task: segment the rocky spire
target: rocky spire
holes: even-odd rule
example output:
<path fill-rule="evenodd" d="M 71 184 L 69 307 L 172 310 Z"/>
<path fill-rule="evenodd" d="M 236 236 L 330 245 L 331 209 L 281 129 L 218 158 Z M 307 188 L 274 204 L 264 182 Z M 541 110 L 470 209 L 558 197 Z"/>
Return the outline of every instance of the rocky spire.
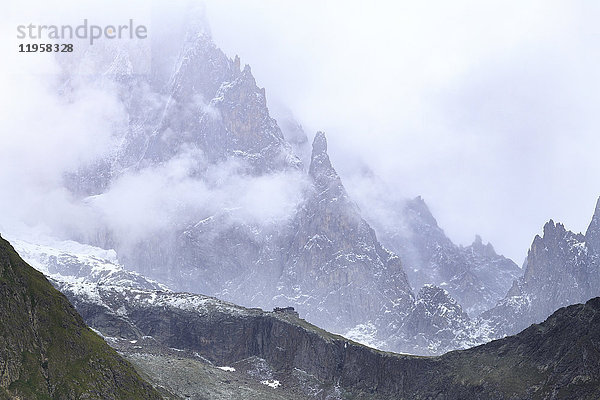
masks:
<path fill-rule="evenodd" d="M 334 182 L 341 185 L 341 181 L 337 173 L 332 165 L 327 152 L 327 140 L 324 132 L 320 131 L 316 133 L 313 143 L 312 148 L 311 162 L 309 168 L 309 174 L 313 180 L 317 189 L 326 189 Z"/>
<path fill-rule="evenodd" d="M 522 277 L 513 286 L 506 297 L 487 313 L 484 318 L 498 321 L 493 329 L 502 334 L 511 334 L 528 326 L 532 323 L 542 321 L 558 308 L 585 301 L 599 295 L 600 279 L 597 274 L 598 268 L 597 259 L 587 243 L 594 235 L 586 236 L 566 230 L 563 224 L 549 220 L 544 226 L 542 236 L 536 235 L 527 256 Z"/>
<path fill-rule="evenodd" d="M 399 258 L 385 249 L 378 241 L 374 231 L 362 217 L 357 206 L 349 197 L 327 154 L 327 141 L 324 132 L 318 132 L 314 138 L 309 173 L 313 183 L 314 190 L 308 197 L 294 219 L 291 240 L 279 286 L 280 293 L 278 297 L 307 311 L 305 317 L 320 326 L 341 332 L 369 320 L 382 331 L 389 326 L 398 326 L 412 305 L 413 295 Z"/>
<path fill-rule="evenodd" d="M 319 130 L 316 134 L 313 142 L 311 160 L 309 168 L 309 175 L 313 180 L 315 189 L 320 197 L 325 197 L 329 199 L 346 200 L 348 199 L 347 193 L 339 176 L 332 165 L 327 152 L 327 140 L 325 134 Z M 352 208 L 357 207 L 353 203 Z"/>
<path fill-rule="evenodd" d="M 586 243 L 596 251 L 600 253 L 600 198 L 599 198 L 596 205 L 595 211 L 590 224 L 586 232 Z"/>

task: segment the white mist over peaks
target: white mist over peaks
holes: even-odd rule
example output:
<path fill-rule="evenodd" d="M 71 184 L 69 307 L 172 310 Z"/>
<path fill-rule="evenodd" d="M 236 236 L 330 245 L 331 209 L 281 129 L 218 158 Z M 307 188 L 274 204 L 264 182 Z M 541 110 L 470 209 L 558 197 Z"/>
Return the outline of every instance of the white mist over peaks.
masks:
<path fill-rule="evenodd" d="M 97 236 L 108 235 L 113 240 L 122 240 L 133 244 L 160 232 L 179 230 L 204 218 L 225 213 L 229 222 L 265 226 L 285 223 L 292 216 L 308 185 L 306 176 L 297 170 L 252 177 L 246 173 L 248 167 L 233 160 L 209 164 L 199 149 L 183 146 L 175 157 L 163 163 L 140 169 L 132 168 L 115 177 L 105 192 L 87 198 L 76 195 L 66 188 L 65 177 L 72 173 L 111 158 L 118 150 L 128 126 L 128 117 L 122 94 L 112 79 L 122 73 L 170 73 L 183 44 L 182 22 L 192 18 L 184 12 L 189 9 L 189 2 L 138 2 L 139 10 L 129 4 L 122 7 L 119 3 L 89 5 L 78 3 L 64 13 L 44 14 L 51 4 L 19 4 L 11 4 L 11 16 L 2 19 L 2 33 L 13 38 L 16 25 L 32 22 L 43 24 L 80 23 L 85 17 L 96 23 L 118 23 L 132 18 L 149 26 L 149 38 L 136 52 L 134 43 L 98 43 L 72 55 L 20 54 L 15 51 L 17 44 L 6 50 L 7 58 L 1 79 L 3 94 L 0 106 L 0 119 L 3 123 L 0 138 L 0 231 L 13 237 L 34 236 L 84 240 L 96 243 Z M 192 104 L 180 105 L 196 112 L 202 112 L 217 120 L 220 113 L 198 94 Z M 169 100 L 146 86 L 142 101 L 154 110 L 160 109 Z M 160 62 L 152 72 L 147 64 L 150 59 Z M 194 11 L 201 16 L 203 8 Z"/>
<path fill-rule="evenodd" d="M 212 164 L 206 162 L 201 151 L 191 148 L 185 148 L 175 157 L 162 164 L 127 173 L 115 180 L 107 192 L 88 199 L 88 203 L 100 216 L 101 220 L 109 226 L 121 241 L 139 241 L 159 232 L 180 230 L 207 217 L 227 213 L 228 221 L 261 226 L 285 223 L 293 214 L 309 184 L 301 172 L 284 172 L 252 177 L 243 173 L 245 167 L 237 161 L 233 160 Z"/>
<path fill-rule="evenodd" d="M 2 186 L 0 228 L 5 229 L 9 222 L 52 226 L 66 219 L 76 219 L 79 213 L 72 197 L 62 186 L 63 176 L 66 172 L 91 163 L 107 155 L 114 145 L 114 132 L 127 121 L 122 106 L 111 87 L 98 87 L 91 85 L 75 86 L 67 93 L 62 93 L 61 69 L 52 56 L 46 56 L 35 63 L 11 59 L 22 55 L 9 55 L 8 66 L 14 68 L 1 75 L 3 94 L 0 106 L 0 119 L 4 123 L 0 132 L 0 188 Z"/>
<path fill-rule="evenodd" d="M 324 130 L 328 134 L 330 158 L 346 183 L 366 165 L 396 193 L 410 198 L 422 195 L 447 233 L 454 241 L 467 246 L 477 232 L 492 242 L 498 251 L 521 262 L 533 237 L 550 217 L 564 222 L 576 231 L 586 230 L 599 190 L 600 164 L 598 158 L 600 119 L 595 107 L 600 101 L 599 3 L 580 1 L 419 1 L 304 1 L 291 7 L 287 2 L 269 2 L 266 8 L 241 0 L 208 0 L 207 10 L 215 41 L 227 52 L 235 52 L 252 65 L 258 83 L 267 87 L 270 102 L 286 103 L 309 131 Z"/>
<path fill-rule="evenodd" d="M 239 0 L 207 0 L 206 13 L 216 44 L 229 56 L 240 55 L 244 63 L 250 64 L 259 86 L 265 86 L 269 103 L 288 105 L 308 132 L 327 131 L 331 161 L 349 187 L 364 163 L 384 181 L 394 196 L 423 196 L 442 227 L 455 242 L 468 245 L 476 232 L 492 242 L 498 251 L 520 262 L 533 236 L 549 218 L 562 221 L 573 230 L 585 230 L 598 195 L 600 118 L 595 107 L 600 101 L 599 5 L 591 1 L 494 1 L 414 2 L 304 1 L 297 4 L 271 1 L 258 3 Z M 80 163 L 92 162 L 110 147 L 110 125 L 121 123 L 120 105 L 110 87 L 79 87 L 68 102 L 56 96 L 59 67 L 48 55 L 34 54 L 24 57 L 16 52 L 15 25 L 30 23 L 80 23 L 85 17 L 99 24 L 118 23 L 132 19 L 148 25 L 154 59 L 165 64 L 157 72 L 166 75 L 179 49 L 172 44 L 183 39 L 189 1 L 134 1 L 130 2 L 48 1 L 10 1 L 2 18 L 3 47 L 1 116 L 3 123 L 0 147 L 0 182 L 3 186 L 0 204 L 12 212 L 0 218 L 0 230 L 9 218 L 62 225 L 65 215 L 87 216 L 90 205 L 77 202 L 58 184 L 64 171 Z M 369 184 L 357 184 L 348 190 L 368 198 Z"/>

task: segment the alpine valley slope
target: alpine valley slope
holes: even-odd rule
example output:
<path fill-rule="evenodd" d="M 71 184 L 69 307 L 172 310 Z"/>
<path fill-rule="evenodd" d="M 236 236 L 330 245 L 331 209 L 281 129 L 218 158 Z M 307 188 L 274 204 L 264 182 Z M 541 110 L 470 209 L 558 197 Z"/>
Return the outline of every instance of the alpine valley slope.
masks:
<path fill-rule="evenodd" d="M 125 361 L 95 333 L 87 327 L 68 300 L 51 285 L 43 275 L 25 263 L 6 240 L 0 239 L 0 398 L 17 399 L 160 399 L 161 395 L 140 377 L 129 363 Z"/>

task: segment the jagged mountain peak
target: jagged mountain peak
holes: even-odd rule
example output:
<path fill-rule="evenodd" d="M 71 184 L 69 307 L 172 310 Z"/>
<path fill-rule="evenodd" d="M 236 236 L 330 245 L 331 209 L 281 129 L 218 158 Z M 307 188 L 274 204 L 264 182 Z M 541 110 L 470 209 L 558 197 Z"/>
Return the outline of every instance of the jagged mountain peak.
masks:
<path fill-rule="evenodd" d="M 599 261 L 594 243 L 598 243 L 598 230 L 594 229 L 598 217 L 595 215 L 585 236 L 565 229 L 564 225 L 550 220 L 544 226 L 542 236 L 536 234 L 524 265 L 524 274 L 499 304 L 488 312 L 486 318 L 494 321 L 496 334 L 512 334 L 534 322 L 539 322 L 548 316 L 559 307 L 587 300 L 598 295 L 598 290 L 600 286 Z"/>
<path fill-rule="evenodd" d="M 407 272 L 413 288 L 418 289 L 425 284 L 432 283 L 443 287 L 459 302 L 466 312 L 473 316 L 491 307 L 506 294 L 512 283 L 522 272 L 514 262 L 496 253 L 491 244 L 478 244 L 476 239 L 474 244 L 465 247 L 454 244 L 438 224 L 423 197 L 419 196 L 394 205 L 395 210 L 383 218 L 373 219 L 375 228 L 384 246 L 400 255 L 405 269 Z"/>
<path fill-rule="evenodd" d="M 321 131 L 318 131 L 315 135 L 313 142 L 313 157 L 318 154 L 327 153 L 327 141 L 325 133 Z"/>
<path fill-rule="evenodd" d="M 594 214 L 585 235 L 586 239 L 586 243 L 592 247 L 595 251 L 600 252 L 600 197 L 598 198 Z"/>
<path fill-rule="evenodd" d="M 532 257 L 536 257 L 543 252 L 547 252 L 548 248 L 547 244 L 556 242 L 565 236 L 566 231 L 563 224 L 559 223 L 555 223 L 553 219 L 551 219 L 544 224 L 543 231 L 543 235 L 536 235 L 530 248 L 528 252 L 527 261 L 528 269 L 532 268 L 531 267 L 529 262 Z"/>
<path fill-rule="evenodd" d="M 347 194 L 341 179 L 332 165 L 327 152 L 327 140 L 323 132 L 318 132 L 313 141 L 309 174 L 312 179 L 313 189 L 292 221 L 291 240 L 279 286 L 278 302 L 284 299 L 291 304 L 307 310 L 307 319 L 338 331 L 349 330 L 369 320 L 378 328 L 385 329 L 389 326 L 399 326 L 401 319 L 408 311 L 413 302 L 413 295 L 399 258 L 380 244 L 374 231 L 362 217 L 359 209 Z"/>
<path fill-rule="evenodd" d="M 488 243 L 484 244 L 481 236 L 478 233 L 470 247 L 471 250 L 475 253 L 484 256 L 491 257 L 498 256 L 492 244 L 488 242 Z"/>
<path fill-rule="evenodd" d="M 544 225 L 543 232 L 543 237 L 544 239 L 561 237 L 565 234 L 566 230 L 563 224 L 559 222 L 555 223 L 552 218 Z"/>

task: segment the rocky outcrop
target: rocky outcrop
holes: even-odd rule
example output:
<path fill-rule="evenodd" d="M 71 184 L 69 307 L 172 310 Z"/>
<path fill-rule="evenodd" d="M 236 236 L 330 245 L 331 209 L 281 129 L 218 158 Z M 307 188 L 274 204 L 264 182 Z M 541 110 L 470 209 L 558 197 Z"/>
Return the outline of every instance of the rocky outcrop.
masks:
<path fill-rule="evenodd" d="M 485 324 L 481 324 L 479 320 L 472 320 L 463 310 L 456 300 L 451 297 L 447 291 L 432 285 L 424 285 L 419 292 L 415 304 L 403 324 L 403 335 L 393 347 L 402 349 L 411 354 L 439 355 L 452 350 L 469 348 L 489 341 L 491 332 Z"/>
<path fill-rule="evenodd" d="M 52 287 L 45 277 L 25 263 L 5 240 L 0 237 L 0 397 L 19 399 L 124 399 L 160 399 L 160 395 L 148 384 L 141 379 L 130 364 L 126 362 L 97 335 L 89 329 L 65 297 Z"/>
<path fill-rule="evenodd" d="M 151 135 L 144 157 L 151 164 L 170 159 L 184 146 L 194 146 L 202 150 L 209 162 L 225 161 L 229 158 L 237 159 L 246 165 L 249 173 L 258 174 L 299 167 L 300 161 L 293 154 L 290 145 L 286 142 L 276 121 L 270 117 L 266 102 L 265 90 L 258 87 L 248 65 L 241 69 L 239 56 L 232 60 L 227 58 L 222 51 L 215 46 L 210 36 L 204 33 L 189 32 L 168 86 L 169 101 L 165 104 L 162 119 Z"/>

